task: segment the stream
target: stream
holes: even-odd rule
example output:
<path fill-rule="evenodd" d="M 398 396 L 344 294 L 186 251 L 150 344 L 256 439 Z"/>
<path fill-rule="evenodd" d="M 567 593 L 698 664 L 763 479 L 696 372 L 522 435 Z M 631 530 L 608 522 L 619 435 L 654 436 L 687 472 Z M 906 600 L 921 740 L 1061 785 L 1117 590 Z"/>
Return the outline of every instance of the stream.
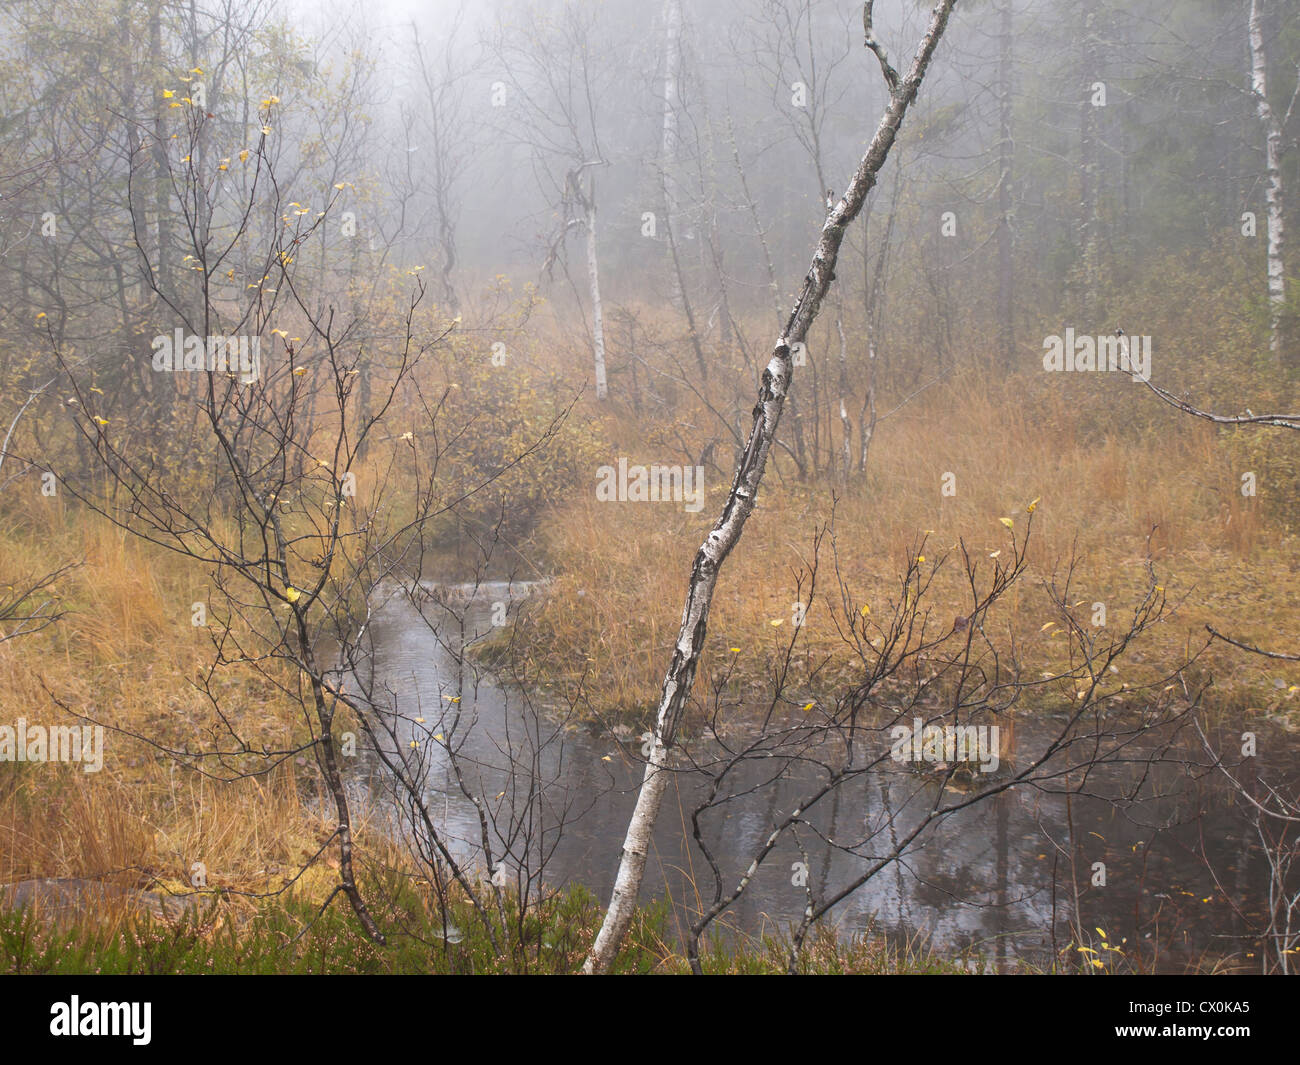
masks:
<path fill-rule="evenodd" d="M 1236 971 L 1260 971 L 1261 943 L 1249 934 L 1268 906 L 1270 865 L 1222 777 L 1167 762 L 1148 770 L 1138 800 L 1119 804 L 1108 800 L 1145 770 L 1136 765 L 1102 767 L 1085 794 L 1066 797 L 1021 784 L 932 826 L 903 860 L 886 867 L 832 910 L 827 918 L 843 935 L 874 927 L 899 943 L 923 941 L 943 956 L 1003 970 L 1020 960 L 1044 966 L 1071 942 L 1075 917 L 1095 948 L 1100 935 L 1151 970 L 1180 971 L 1213 963 Z M 464 793 L 436 736 L 451 737 L 468 791 L 483 796 L 499 838 L 511 839 L 517 855 L 529 830 L 533 869 L 543 856 L 546 885 L 583 884 L 605 902 L 612 888 L 624 834 L 643 772 L 639 738 L 624 733 L 621 740 L 589 724 L 564 726 L 548 714 L 529 713 L 523 693 L 487 679 L 459 684 L 458 644 L 481 637 L 535 589 L 529 584 L 486 583 L 442 588 L 452 608 L 431 604 L 421 614 L 402 594 L 389 597 L 372 618 L 373 668 L 395 697 L 397 744 L 420 760 L 429 808 L 457 854 L 473 863 L 481 853 L 478 809 Z M 714 930 L 748 936 L 779 933 L 797 921 L 807 901 L 799 864 L 816 894 L 823 897 L 859 874 L 867 862 L 805 834 L 806 852 L 787 835 Z M 887 759 L 809 811 L 820 830 L 839 842 L 879 832 L 877 848 L 915 824 L 943 784 Z M 700 772 L 676 771 L 659 815 L 641 900 L 668 898 L 679 934 L 714 888 L 707 861 L 691 836 L 690 814 L 707 784 Z M 795 767 L 769 784 L 770 767 L 755 759 L 744 767 L 730 788 L 765 787 L 711 812 L 703 833 L 730 891 L 782 814 L 817 784 L 817 771 Z M 1259 771 L 1280 781 L 1295 762 L 1295 739 L 1260 727 Z M 364 754 L 364 801 L 401 831 L 379 758 Z M 1020 749 L 1032 748 L 1051 728 L 1051 719 L 1022 712 L 1015 724 Z M 527 774 L 510 774 L 510 751 L 526 751 L 542 788 L 529 795 Z M 1106 886 L 1092 884 L 1094 862 L 1105 862 Z M 506 861 L 508 879 L 519 864 Z"/>

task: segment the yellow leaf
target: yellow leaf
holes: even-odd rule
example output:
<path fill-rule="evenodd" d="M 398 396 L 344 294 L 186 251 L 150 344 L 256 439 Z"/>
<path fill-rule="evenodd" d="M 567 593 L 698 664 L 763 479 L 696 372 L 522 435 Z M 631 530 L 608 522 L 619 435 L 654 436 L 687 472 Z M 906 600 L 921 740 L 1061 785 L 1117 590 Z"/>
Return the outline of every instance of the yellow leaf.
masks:
<path fill-rule="evenodd" d="M 864 603 L 860 609 L 861 615 L 865 617 L 870 615 L 870 608 L 869 604 Z"/>
<path fill-rule="evenodd" d="M 291 586 L 287 586 L 285 592 L 285 598 L 291 603 L 298 601 L 301 594 L 298 590 Z"/>
<path fill-rule="evenodd" d="M 810 701 L 802 708 L 803 712 L 807 712 L 812 709 L 815 705 L 815 701 Z"/>
<path fill-rule="evenodd" d="M 784 619 L 778 618 L 777 619 L 773 619 L 768 623 L 774 627 L 780 627 L 783 623 Z"/>
<path fill-rule="evenodd" d="M 1037 505 L 1042 497 L 1038 497 L 1031 501 L 1028 505 L 1026 509 L 1027 513 L 1033 513 L 1035 510 Z"/>
<path fill-rule="evenodd" d="M 174 92 L 168 89 L 164 89 L 162 94 L 164 99 L 170 99 L 174 97 Z"/>
<path fill-rule="evenodd" d="M 1014 523 L 1012 519 L 1008 517 L 999 518 L 1000 523 L 1009 529 L 1014 529 Z"/>
<path fill-rule="evenodd" d="M 250 154 L 248 149 L 243 149 L 239 154 L 240 161 L 245 162 Z"/>
<path fill-rule="evenodd" d="M 442 733 L 438 733 L 433 737 L 435 741 L 442 741 L 444 738 Z"/>
<path fill-rule="evenodd" d="M 98 424 L 102 426 L 109 424 L 109 420 L 103 418 L 95 415 L 94 421 Z"/>

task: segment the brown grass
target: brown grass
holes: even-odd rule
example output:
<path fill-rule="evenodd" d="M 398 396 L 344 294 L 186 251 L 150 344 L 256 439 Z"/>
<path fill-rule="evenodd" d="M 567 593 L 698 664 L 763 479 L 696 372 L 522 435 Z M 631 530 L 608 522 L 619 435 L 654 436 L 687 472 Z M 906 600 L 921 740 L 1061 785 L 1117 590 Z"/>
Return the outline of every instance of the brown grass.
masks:
<path fill-rule="evenodd" d="M 1134 679 L 1172 668 L 1206 637 L 1205 624 L 1278 650 L 1300 649 L 1300 622 L 1291 606 L 1300 587 L 1300 546 L 1291 531 L 1265 515 L 1266 488 L 1253 500 L 1240 495 L 1240 458 L 1232 434 L 1169 411 L 1167 418 L 1129 382 L 1069 381 L 1044 387 L 1041 374 L 993 381 L 969 370 L 926 392 L 879 427 L 866 476 L 837 489 L 835 525 L 840 568 L 853 591 L 877 610 L 887 606 L 908 557 L 924 535 L 931 561 L 964 541 L 978 558 L 1009 546 L 1003 516 L 1024 531 L 1027 503 L 1037 498 L 1029 578 L 994 617 L 1021 644 L 1022 662 L 1036 671 L 1060 664 L 1063 638 L 1038 631 L 1052 615 L 1040 583 L 1076 559 L 1075 600 L 1106 602 L 1112 620 L 1128 609 L 1144 584 L 1148 549 L 1175 612 L 1137 652 Z M 647 716 L 676 636 L 690 561 L 720 508 L 729 484 L 717 470 L 706 472 L 707 505 L 695 516 L 674 503 L 599 503 L 589 491 L 552 515 L 545 529 L 546 549 L 558 576 L 547 600 L 525 624 L 538 667 L 569 697 L 581 691 L 594 711 Z M 772 466 L 742 543 L 727 563 L 714 601 L 704 679 L 737 661 L 740 675 L 759 689 L 788 641 L 796 574 L 811 562 L 814 529 L 832 513 L 832 488 L 800 484 L 782 456 Z M 1300 683 L 1300 668 L 1244 656 L 1219 644 L 1202 661 L 1215 678 L 1214 703 L 1285 714 L 1299 703 L 1275 682 Z M 647 431 L 637 418 L 609 415 L 610 462 L 625 454 L 630 463 L 683 462 L 683 457 L 646 444 Z M 834 652 L 838 642 L 823 601 L 813 603 L 804 629 L 809 661 Z M 956 568 L 936 582 L 935 617 L 943 623 L 966 610 Z M 1085 428 L 1080 412 L 1110 403 L 1117 426 L 1103 435 Z M 818 596 L 835 590 L 825 547 Z M 1125 419 L 1135 410 L 1152 424 L 1124 431 Z M 956 496 L 940 494 L 944 473 L 956 474 Z M 1299 443 L 1278 437 L 1276 450 Z"/>
<path fill-rule="evenodd" d="M 204 863 L 208 889 L 274 890 L 317 848 L 329 829 L 301 800 L 297 766 L 290 761 L 265 776 L 227 784 L 181 767 L 162 751 L 124 733 L 106 730 L 104 768 L 91 774 L 78 765 L 0 763 L 0 884 L 36 877 L 85 877 L 130 886 L 192 892 L 193 863 Z M 61 509 L 52 508 L 0 539 L 0 573 L 33 573 L 57 557 L 86 559 L 56 587 L 70 613 L 55 627 L 0 644 L 0 723 L 76 724 L 58 703 L 119 729 L 152 737 L 157 743 L 195 750 L 212 746 L 212 707 L 191 682 L 210 655 L 202 629 L 191 626 L 190 603 L 205 597 L 200 575 L 173 555 L 125 537 L 102 521 L 86 521 L 74 530 Z M 225 680 L 228 712 L 251 740 L 283 744 L 301 729 L 296 709 L 235 673 Z M 306 877 L 309 887 L 329 875 L 325 870 Z"/>

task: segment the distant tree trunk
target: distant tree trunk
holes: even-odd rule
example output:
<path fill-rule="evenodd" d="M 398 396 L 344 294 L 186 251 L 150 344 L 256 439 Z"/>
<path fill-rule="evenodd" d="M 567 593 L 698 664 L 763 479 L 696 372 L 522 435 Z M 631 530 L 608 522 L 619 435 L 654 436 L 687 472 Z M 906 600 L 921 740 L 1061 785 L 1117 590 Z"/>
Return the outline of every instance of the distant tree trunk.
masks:
<path fill-rule="evenodd" d="M 671 226 L 677 206 L 674 174 L 672 168 L 677 152 L 677 90 L 680 68 L 682 16 L 679 0 L 666 0 L 665 11 L 666 32 L 663 95 L 662 133 L 660 160 L 662 166 L 665 203 L 665 221 Z"/>
<path fill-rule="evenodd" d="M 1012 86 L 1013 28 L 1011 0 L 1002 0 L 1000 14 L 1000 34 L 998 88 L 1000 120 L 999 133 L 998 231 L 997 236 L 998 276 L 997 306 L 1000 353 L 1000 369 L 1011 369 L 1015 342 L 1014 327 L 1014 275 L 1013 242 L 1011 223 L 1012 203 L 1011 187 L 1013 154 L 1012 127 Z"/>
<path fill-rule="evenodd" d="M 150 107 L 155 111 L 153 154 L 155 172 L 153 178 L 157 235 L 157 257 L 154 263 L 160 292 L 167 294 L 176 293 L 176 287 L 169 271 L 172 250 L 170 229 L 171 209 L 170 169 L 167 157 L 167 142 L 161 101 L 161 90 L 166 64 L 162 54 L 161 4 L 156 2 L 150 8 L 148 25 L 150 57 L 153 67 L 151 84 L 152 92 Z"/>
<path fill-rule="evenodd" d="M 728 110 L 727 125 L 734 160 L 747 208 L 753 220 L 758 239 L 763 251 L 770 292 L 777 328 L 781 327 L 782 321 L 779 288 L 769 242 L 748 183 L 746 172 L 740 155 L 732 117 Z M 795 397 L 790 396 L 789 401 L 794 443 L 794 457 L 800 480 L 806 479 L 807 473 L 806 444 L 802 421 Z"/>
<path fill-rule="evenodd" d="M 586 246 L 590 293 L 592 304 L 592 328 L 596 385 L 596 399 L 604 401 L 607 397 L 607 388 L 604 335 L 603 330 L 603 307 L 600 290 L 599 270 L 597 254 L 595 180 L 594 175 L 589 176 L 585 207 Z"/>
<path fill-rule="evenodd" d="M 1080 160 L 1081 170 L 1079 233 L 1081 261 L 1080 276 L 1081 312 L 1086 322 L 1094 315 L 1098 283 L 1099 228 L 1096 112 L 1091 85 L 1098 80 L 1099 64 L 1096 36 L 1096 0 L 1084 0 L 1080 10 L 1083 79 L 1080 118 Z"/>
<path fill-rule="evenodd" d="M 890 87 L 890 102 L 844 196 L 827 217 L 802 289 L 761 378 L 749 439 L 738 460 L 729 496 L 717 521 L 694 557 L 679 633 L 664 680 L 644 779 L 627 831 L 616 882 L 605 918 L 583 967 L 585 973 L 609 972 L 634 914 L 655 824 L 669 776 L 668 753 L 692 690 L 695 673 L 704 646 L 711 600 L 722 565 L 737 543 L 755 503 L 792 378 L 792 347 L 805 339 L 834 278 L 834 270 L 847 226 L 856 218 L 889 153 L 906 112 L 914 100 L 956 0 L 938 0 L 907 75 L 900 81 L 877 44 L 875 51 Z"/>
<path fill-rule="evenodd" d="M 134 33 L 130 0 L 122 0 L 119 16 L 119 42 L 124 65 L 121 75 L 122 92 L 119 105 L 123 115 L 129 119 L 124 124 L 124 134 L 126 145 L 126 165 L 133 170 L 138 164 L 137 157 L 142 147 L 142 141 L 136 121 L 131 121 L 136 115 L 137 95 L 136 66 L 132 42 Z M 148 232 L 145 181 L 132 180 L 129 190 L 128 208 L 132 216 L 135 235 L 132 242 L 138 249 L 142 259 L 147 258 L 151 250 L 138 241 Z M 122 324 L 124 331 L 129 331 L 133 324 L 124 312 Z M 140 284 L 133 286 L 143 302 L 145 286 Z"/>
<path fill-rule="evenodd" d="M 456 129 L 459 112 L 450 88 L 454 80 L 451 56 L 455 54 L 457 24 L 442 50 L 443 69 L 440 77 L 436 79 L 432 76 L 421 47 L 416 26 L 412 24 L 413 46 L 428 105 L 428 131 L 431 138 L 430 167 L 440 255 L 440 285 L 443 301 L 453 314 L 460 310 L 460 303 L 453 279 L 458 260 L 455 209 L 452 202 L 454 184 L 462 167 L 450 165 L 446 143 L 464 132 Z"/>
<path fill-rule="evenodd" d="M 878 420 L 876 401 L 877 339 L 882 331 L 888 262 L 892 246 L 892 237 L 898 212 L 902 185 L 902 150 L 895 151 L 895 175 L 886 224 L 873 269 L 870 254 L 869 226 L 865 224 L 871 212 L 871 203 L 866 204 L 867 217 L 864 221 L 864 319 L 867 342 L 867 386 L 859 416 L 859 445 L 857 463 L 857 473 L 865 473 L 868 454 Z"/>
<path fill-rule="evenodd" d="M 708 379 L 708 368 L 697 324 L 694 308 L 687 292 L 685 275 L 676 238 L 671 222 L 666 217 L 665 222 L 666 236 L 677 289 L 677 295 L 687 321 L 689 336 L 702 379 Z M 665 186 L 665 196 L 669 195 Z"/>
<path fill-rule="evenodd" d="M 849 391 L 847 353 L 847 338 L 844 330 L 842 300 L 837 300 L 835 308 L 836 312 L 836 326 L 839 342 L 839 415 L 843 436 L 840 450 L 838 475 L 842 481 L 847 483 L 851 475 L 853 467 L 852 451 L 853 431 L 853 424 L 848 412 L 848 397 Z"/>
<path fill-rule="evenodd" d="M 695 312 L 687 290 L 687 281 L 676 234 L 679 200 L 676 170 L 678 150 L 678 126 L 677 109 L 681 46 L 682 15 L 679 0 L 667 0 L 665 7 L 666 30 L 662 111 L 662 134 L 659 159 L 664 230 L 673 270 L 672 280 L 675 301 L 680 304 L 687 321 L 691 343 L 701 375 L 707 380 L 708 372 Z M 703 252 L 703 239 L 699 244 Z"/>
<path fill-rule="evenodd" d="M 1251 85 L 1259 118 L 1265 132 L 1265 180 L 1267 243 L 1267 286 L 1270 315 L 1270 350 L 1279 364 L 1283 358 L 1284 309 L 1286 299 L 1284 253 L 1284 192 L 1282 168 L 1282 126 L 1268 99 L 1268 68 L 1263 21 L 1264 0 L 1252 0 L 1249 21 L 1249 38 L 1251 57 Z"/>

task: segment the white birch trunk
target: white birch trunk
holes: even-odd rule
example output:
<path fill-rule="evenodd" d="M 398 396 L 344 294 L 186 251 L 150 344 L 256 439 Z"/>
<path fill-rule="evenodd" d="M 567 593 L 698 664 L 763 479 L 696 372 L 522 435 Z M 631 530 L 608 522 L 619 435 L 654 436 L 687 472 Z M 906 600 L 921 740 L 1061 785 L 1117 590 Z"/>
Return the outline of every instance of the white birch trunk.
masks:
<path fill-rule="evenodd" d="M 666 29 L 662 135 L 660 160 L 664 175 L 666 221 L 671 227 L 676 210 L 675 178 L 672 169 L 676 158 L 678 138 L 677 133 L 677 93 L 680 64 L 680 40 L 682 24 L 682 14 L 679 0 L 666 0 L 665 17 Z"/>
<path fill-rule="evenodd" d="M 803 287 L 761 379 L 748 442 L 738 461 L 733 483 L 720 517 L 698 550 L 693 563 L 680 628 L 661 693 L 648 763 L 624 842 L 618 875 L 605 918 L 583 967 L 584 974 L 609 972 L 633 916 L 655 825 L 669 775 L 669 752 L 683 711 L 690 696 L 695 673 L 704 644 L 711 599 L 722 564 L 739 541 L 745 523 L 753 508 L 792 378 L 791 346 L 804 341 L 833 279 L 834 269 L 847 226 L 856 218 L 889 153 L 903 119 L 918 90 L 956 0 L 938 0 L 908 73 L 892 90 L 887 109 L 842 199 L 828 214 Z"/>
<path fill-rule="evenodd" d="M 1251 56 L 1251 83 L 1258 115 L 1266 134 L 1265 155 L 1267 251 L 1267 287 L 1270 312 L 1270 349 L 1276 357 L 1281 358 L 1283 313 L 1285 305 L 1283 182 L 1281 164 L 1283 131 L 1268 99 L 1267 63 L 1263 23 L 1263 0 L 1252 0 L 1249 21 L 1249 36 Z"/>
<path fill-rule="evenodd" d="M 607 387 L 603 322 L 603 308 L 600 291 L 597 250 L 596 224 L 597 220 L 594 179 L 589 182 L 585 213 L 586 243 L 590 293 L 592 304 L 592 324 L 596 389 L 596 399 L 602 401 L 607 398 Z"/>

